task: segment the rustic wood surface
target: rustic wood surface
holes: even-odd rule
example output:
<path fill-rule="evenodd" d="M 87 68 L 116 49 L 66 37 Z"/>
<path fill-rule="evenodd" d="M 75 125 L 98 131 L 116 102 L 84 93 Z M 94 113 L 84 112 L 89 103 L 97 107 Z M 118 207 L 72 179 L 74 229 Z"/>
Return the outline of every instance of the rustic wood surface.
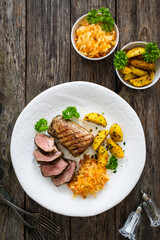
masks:
<path fill-rule="evenodd" d="M 159 126 L 160 108 L 160 81 L 150 89 L 141 91 L 132 90 L 124 86 L 116 76 L 113 66 L 113 54 L 109 57 L 102 61 L 88 61 L 78 55 L 71 45 L 70 36 L 71 28 L 76 20 L 82 15 L 86 13 L 92 8 L 104 6 L 109 7 L 112 15 L 115 19 L 120 32 L 120 40 L 118 46 L 119 49 L 129 42 L 138 40 L 147 41 L 155 41 L 160 45 L 160 19 L 159 14 L 160 4 L 160 0 L 139 0 L 135 1 L 127 0 L 93 0 L 89 1 L 83 0 L 79 1 L 66 0 L 62 1 L 56 0 L 1 0 L 0 3 L 0 184 L 3 184 L 9 193 L 14 203 L 30 211 L 38 211 L 53 219 L 61 226 L 62 230 L 59 237 L 54 237 L 48 232 L 40 228 L 41 231 L 47 240 L 55 239 L 68 240 L 112 240 L 125 239 L 119 235 L 118 230 L 123 224 L 129 214 L 141 201 L 140 189 L 142 189 L 152 196 L 157 204 L 160 204 L 160 168 L 159 159 L 160 155 L 159 140 L 160 130 Z M 147 149 L 147 154 L 146 165 L 139 181 L 133 190 L 122 202 L 112 209 L 97 216 L 86 218 L 78 218 L 68 217 L 53 213 L 43 208 L 31 199 L 25 194 L 18 181 L 13 170 L 10 158 L 10 142 L 13 126 L 18 116 L 27 103 L 31 101 L 39 93 L 52 86 L 65 82 L 80 80 L 94 82 L 106 87 L 114 91 L 124 98 L 136 111 L 142 123 L 145 132 Z M 14 239 L 19 240 L 27 240 L 31 238 L 27 231 L 14 213 L 7 206 L 0 204 L 0 240 L 7 240 Z M 150 228 L 148 219 L 144 213 L 142 222 L 138 234 L 138 239 L 143 240 L 156 240 L 160 239 L 160 232 L 159 228 Z"/>

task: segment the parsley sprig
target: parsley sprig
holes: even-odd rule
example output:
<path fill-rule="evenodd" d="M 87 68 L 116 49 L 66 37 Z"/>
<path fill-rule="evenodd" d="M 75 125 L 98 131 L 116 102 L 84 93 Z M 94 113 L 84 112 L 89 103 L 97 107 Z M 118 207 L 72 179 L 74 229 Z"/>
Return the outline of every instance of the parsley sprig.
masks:
<path fill-rule="evenodd" d="M 114 26 L 114 20 L 111 16 L 111 13 L 110 13 L 108 8 L 102 7 L 100 9 L 96 10 L 97 9 L 92 9 L 88 14 L 88 15 L 87 19 L 88 23 L 92 24 L 96 24 L 101 23 L 102 30 L 103 30 L 107 32 L 111 32 Z"/>
<path fill-rule="evenodd" d="M 110 157 L 107 165 L 106 166 L 107 169 L 109 169 L 113 170 L 113 173 L 116 173 L 117 169 L 116 171 L 118 164 L 118 160 L 114 155 L 110 155 L 112 156 Z"/>
<path fill-rule="evenodd" d="M 76 107 L 72 106 L 67 107 L 63 112 L 62 110 L 63 118 L 67 120 L 72 118 L 73 117 L 79 118 L 80 115 L 77 111 Z"/>
<path fill-rule="evenodd" d="M 128 58 L 126 55 L 126 54 L 127 53 L 122 50 L 118 51 L 117 51 L 115 55 L 114 64 L 115 68 L 119 70 L 122 69 L 124 69 L 125 68 L 127 64 Z"/>
<path fill-rule="evenodd" d="M 43 132 L 47 130 L 48 130 L 49 126 L 48 127 L 48 123 L 46 119 L 43 118 L 39 120 L 35 125 L 35 130 L 39 132 Z"/>
<path fill-rule="evenodd" d="M 145 52 L 143 54 L 144 60 L 149 63 L 154 62 L 158 57 L 159 59 L 160 53 L 160 51 L 157 44 L 152 42 L 148 43 L 145 47 Z"/>

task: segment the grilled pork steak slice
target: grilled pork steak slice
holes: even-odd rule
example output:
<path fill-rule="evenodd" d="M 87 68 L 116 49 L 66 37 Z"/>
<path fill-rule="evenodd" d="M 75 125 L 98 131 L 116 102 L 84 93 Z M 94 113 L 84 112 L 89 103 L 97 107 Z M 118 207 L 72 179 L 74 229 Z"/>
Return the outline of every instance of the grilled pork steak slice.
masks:
<path fill-rule="evenodd" d="M 35 139 L 34 138 L 35 143 L 39 149 L 43 150 L 45 152 L 49 153 L 55 151 L 54 140 L 54 138 L 49 137 L 43 134 L 38 134 L 40 133 L 36 134 Z"/>
<path fill-rule="evenodd" d="M 41 171 L 43 176 L 46 177 L 51 177 L 56 176 L 60 174 L 66 169 L 69 164 L 69 163 L 62 158 L 56 161 L 51 165 L 41 165 Z"/>
<path fill-rule="evenodd" d="M 84 152 L 90 145 L 93 142 L 94 136 L 91 134 L 85 129 L 78 124 L 70 120 L 66 120 L 60 115 L 59 115 L 54 118 L 53 118 L 48 130 L 48 132 L 51 136 L 56 137 L 59 141 L 74 157 L 78 156 Z"/>
<path fill-rule="evenodd" d="M 67 183 L 71 181 L 74 176 L 77 164 L 75 161 L 68 160 L 69 164 L 68 166 L 59 176 L 52 178 L 52 182 L 57 186 L 59 186 L 65 183 Z"/>
<path fill-rule="evenodd" d="M 62 153 L 55 147 L 55 152 L 50 154 L 47 154 L 43 153 L 38 149 L 36 149 L 33 153 L 33 154 L 35 157 L 38 163 L 42 164 L 46 164 L 51 163 L 61 157 L 62 157 Z"/>

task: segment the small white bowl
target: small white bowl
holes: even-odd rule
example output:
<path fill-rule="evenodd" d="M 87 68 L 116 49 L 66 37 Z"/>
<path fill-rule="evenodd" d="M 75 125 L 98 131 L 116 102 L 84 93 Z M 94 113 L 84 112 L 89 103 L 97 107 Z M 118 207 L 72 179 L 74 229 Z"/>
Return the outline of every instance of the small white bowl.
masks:
<path fill-rule="evenodd" d="M 77 52 L 80 55 L 85 58 L 89 60 L 101 60 L 109 56 L 115 49 L 116 48 L 119 41 L 119 34 L 118 27 L 117 27 L 115 23 L 114 25 L 114 29 L 116 33 L 116 43 L 115 45 L 108 54 L 102 57 L 98 58 L 90 58 L 85 56 L 80 53 L 76 47 L 75 42 L 76 31 L 83 19 L 85 19 L 88 15 L 89 14 L 85 14 L 76 21 L 72 28 L 71 35 L 71 41 L 74 48 Z"/>
<path fill-rule="evenodd" d="M 141 90 L 146 89 L 152 86 L 157 82 L 160 77 L 160 58 L 159 58 L 155 61 L 156 67 L 155 75 L 153 81 L 149 84 L 145 86 L 141 87 L 136 87 L 129 83 L 129 81 L 125 81 L 123 80 L 124 76 L 125 75 L 120 72 L 120 71 L 116 69 L 116 72 L 120 80 L 127 86 L 133 89 L 136 89 Z M 137 47 L 146 47 L 144 46 L 148 43 L 147 42 L 137 41 L 129 43 L 128 44 L 124 46 L 121 50 L 130 49 Z"/>

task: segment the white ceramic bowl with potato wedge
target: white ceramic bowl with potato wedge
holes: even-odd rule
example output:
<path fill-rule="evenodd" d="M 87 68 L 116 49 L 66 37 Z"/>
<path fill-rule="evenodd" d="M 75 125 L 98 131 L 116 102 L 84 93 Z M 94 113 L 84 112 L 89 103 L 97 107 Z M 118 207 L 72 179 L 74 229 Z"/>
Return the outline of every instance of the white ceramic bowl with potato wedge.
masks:
<path fill-rule="evenodd" d="M 152 86 L 159 80 L 160 76 L 160 57 L 155 61 L 156 67 L 155 75 L 153 81 L 149 84 L 142 87 L 136 87 L 132 85 L 132 84 L 128 82 L 130 81 L 124 81 L 124 74 L 123 74 L 118 70 L 116 68 L 116 72 L 119 78 L 122 82 L 124 84 L 129 87 L 133 89 L 141 90 L 149 88 Z M 132 49 L 138 47 L 146 47 L 144 46 L 148 43 L 147 42 L 137 41 L 129 43 L 128 44 L 124 46 L 121 50 L 130 49 Z"/>
<path fill-rule="evenodd" d="M 109 56 L 116 48 L 118 44 L 119 40 L 119 32 L 118 28 L 116 24 L 114 24 L 114 29 L 116 33 L 116 43 L 114 47 L 112 47 L 110 51 L 105 56 L 98 58 L 93 58 L 87 57 L 80 53 L 76 47 L 75 40 L 76 35 L 76 31 L 80 25 L 83 19 L 84 20 L 88 15 L 89 14 L 85 14 L 76 21 L 72 28 L 71 35 L 71 41 L 74 48 L 79 55 L 86 59 L 95 61 L 96 60 L 101 60 Z"/>

